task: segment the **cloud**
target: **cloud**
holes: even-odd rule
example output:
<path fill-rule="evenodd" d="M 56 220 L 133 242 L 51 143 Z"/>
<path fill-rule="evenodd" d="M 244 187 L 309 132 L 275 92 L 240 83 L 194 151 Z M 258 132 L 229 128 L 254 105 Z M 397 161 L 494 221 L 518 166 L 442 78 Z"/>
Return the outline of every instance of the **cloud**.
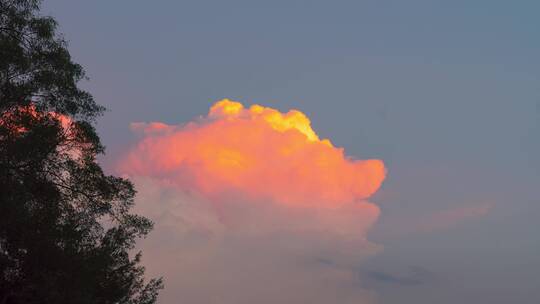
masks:
<path fill-rule="evenodd" d="M 417 222 L 416 230 L 422 232 L 430 232 L 447 229 L 455 226 L 466 220 L 484 216 L 493 208 L 493 204 L 486 203 L 472 205 L 462 206 L 436 212 L 427 217 L 423 220 Z"/>
<path fill-rule="evenodd" d="M 119 171 L 133 180 L 139 192 L 135 209 L 156 222 L 155 230 L 142 244 L 149 275 L 164 274 L 166 286 L 161 303 L 236 303 L 373 303 L 375 294 L 361 287 L 357 267 L 363 260 L 379 251 L 381 247 L 367 240 L 367 232 L 380 215 L 379 207 L 365 200 L 379 188 L 386 174 L 383 163 L 378 160 L 354 160 L 326 139 L 320 139 L 311 127 L 309 119 L 299 111 L 293 110 L 286 113 L 257 105 L 246 108 L 238 102 L 223 100 L 213 105 L 208 115 L 183 125 L 169 125 L 161 123 L 136 123 L 131 126 L 141 137 L 118 165 Z"/>
<path fill-rule="evenodd" d="M 384 283 L 389 284 L 393 284 L 403 286 L 415 286 L 423 284 L 427 281 L 432 281 L 435 276 L 432 272 L 422 267 L 418 266 L 410 266 L 408 272 L 404 275 L 397 275 L 385 272 L 377 271 L 371 271 L 367 272 L 367 276 L 371 279 L 375 281 Z"/>
<path fill-rule="evenodd" d="M 309 119 L 301 112 L 292 110 L 285 114 L 270 108 L 254 105 L 246 110 L 240 103 L 224 100 L 214 104 L 206 118 L 180 126 L 173 126 L 160 123 L 137 123 L 132 125 L 133 129 L 143 133 L 143 138 L 134 149 L 127 154 L 120 167 L 121 171 L 133 175 L 152 176 L 170 181 L 185 190 L 193 190 L 220 201 L 224 195 L 240 195 L 249 199 L 267 199 L 282 204 L 304 206 L 317 204 L 322 207 L 334 207 L 369 197 L 379 188 L 385 177 L 385 169 L 381 160 L 354 160 L 345 156 L 343 149 L 334 147 L 328 139 L 320 140 L 311 127 Z"/>
<path fill-rule="evenodd" d="M 403 216 L 404 215 L 387 216 L 385 228 L 378 231 L 377 234 L 378 237 L 386 240 L 390 239 L 429 234 L 449 230 L 465 224 L 488 215 L 495 206 L 493 202 L 473 203 L 468 202 L 466 205 L 461 205 L 445 209 L 428 212 L 416 213 Z"/>

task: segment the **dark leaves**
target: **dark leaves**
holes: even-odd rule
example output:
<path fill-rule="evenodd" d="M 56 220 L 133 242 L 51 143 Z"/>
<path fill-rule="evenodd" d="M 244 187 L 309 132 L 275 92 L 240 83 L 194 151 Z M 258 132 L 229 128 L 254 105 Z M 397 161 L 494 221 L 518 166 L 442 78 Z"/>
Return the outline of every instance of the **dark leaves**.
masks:
<path fill-rule="evenodd" d="M 105 174 L 96 160 L 96 156 L 105 151 L 91 122 L 104 111 L 89 93 L 78 88 L 77 83 L 86 76 L 81 66 L 73 62 L 63 39 L 56 32 L 57 23 L 54 19 L 38 15 L 40 0 L 0 0 L 0 304 L 33 303 L 120 303 L 139 304 L 154 303 L 162 284 L 161 280 L 144 281 L 144 267 L 140 266 L 140 254 L 131 257 L 129 253 L 134 247 L 136 239 L 143 237 L 152 229 L 152 223 L 146 218 L 130 213 L 135 193 L 133 186 L 128 180 Z"/>

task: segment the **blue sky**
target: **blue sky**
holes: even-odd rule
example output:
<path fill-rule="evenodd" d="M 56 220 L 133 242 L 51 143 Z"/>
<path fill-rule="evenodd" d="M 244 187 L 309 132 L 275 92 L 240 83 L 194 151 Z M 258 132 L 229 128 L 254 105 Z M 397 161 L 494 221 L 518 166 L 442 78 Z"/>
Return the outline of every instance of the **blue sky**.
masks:
<path fill-rule="evenodd" d="M 98 129 L 108 149 L 104 164 L 111 163 L 130 140 L 129 122 L 158 121 L 177 124 L 206 113 L 211 103 L 222 98 L 236 99 L 248 104 L 259 103 L 283 110 L 298 108 L 309 116 L 316 131 L 357 158 L 382 158 L 388 167 L 388 178 L 381 191 L 372 200 L 382 208 L 382 215 L 368 237 L 385 249 L 359 267 L 366 284 L 376 291 L 381 303 L 537 303 L 540 299 L 540 240 L 538 236 L 540 207 L 537 189 L 540 184 L 540 22 L 538 1 L 159 1 L 84 1 L 50 0 L 44 2 L 44 12 L 57 18 L 75 59 L 86 68 L 90 81 L 83 84 L 109 111 L 98 121 Z M 489 205 L 487 212 L 470 211 Z"/>

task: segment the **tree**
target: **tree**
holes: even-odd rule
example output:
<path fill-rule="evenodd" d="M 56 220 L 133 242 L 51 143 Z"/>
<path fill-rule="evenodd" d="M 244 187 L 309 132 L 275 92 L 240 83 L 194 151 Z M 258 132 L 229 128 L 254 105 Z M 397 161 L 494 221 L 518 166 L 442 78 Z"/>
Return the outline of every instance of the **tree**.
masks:
<path fill-rule="evenodd" d="M 89 93 L 79 88 L 77 83 L 85 77 L 83 68 L 72 61 L 64 39 L 56 31 L 57 24 L 53 18 L 39 15 L 41 0 L 0 0 L 0 304 L 36 303 L 120 303 L 139 304 L 154 303 L 162 286 L 161 279 L 144 280 L 144 267 L 140 265 L 141 253 L 130 255 L 137 238 L 143 237 L 151 230 L 152 224 L 147 218 L 130 213 L 136 191 L 128 180 L 105 174 L 95 158 L 105 151 L 94 128 L 95 120 L 105 109 L 97 104 Z"/>

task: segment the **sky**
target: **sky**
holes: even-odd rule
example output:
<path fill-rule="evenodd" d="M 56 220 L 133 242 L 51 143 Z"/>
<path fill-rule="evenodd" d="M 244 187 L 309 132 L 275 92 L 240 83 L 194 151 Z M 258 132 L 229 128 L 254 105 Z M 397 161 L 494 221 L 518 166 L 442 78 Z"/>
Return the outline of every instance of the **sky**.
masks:
<path fill-rule="evenodd" d="M 282 294 L 285 298 L 308 294 L 323 303 L 479 303 L 537 303 L 540 299 L 540 236 L 540 202 L 537 191 L 540 180 L 540 25 L 538 1 L 87 1 L 47 0 L 42 11 L 57 18 L 73 57 L 84 66 L 90 79 L 82 83 L 107 110 L 96 126 L 108 151 L 101 161 L 110 173 L 130 174 L 139 190 L 137 210 L 157 221 L 155 233 L 141 243 L 149 273 L 165 274 L 166 287 L 159 303 L 174 303 L 181 297 L 188 303 L 241 303 L 265 295 L 268 301 L 283 302 L 265 288 L 278 282 L 285 288 L 301 280 L 304 284 Z M 220 120 L 208 114 L 211 106 L 223 98 L 241 102 L 247 108 L 256 103 L 283 113 L 296 108 L 308 117 L 317 136 L 344 150 L 344 168 L 360 160 L 377 159 L 383 161 L 387 176 L 373 195 L 353 195 L 365 211 L 324 214 L 311 222 L 310 210 L 297 211 L 286 204 L 266 205 L 258 192 L 248 197 L 241 178 L 239 188 L 226 199 L 199 184 L 182 181 L 163 187 L 164 173 L 125 166 L 127 158 L 148 160 L 140 144 L 161 138 L 164 151 L 172 147 L 166 137 L 147 131 L 150 122 L 161 122 L 179 136 L 213 127 Z M 211 242 L 206 237 L 186 238 L 177 218 L 202 224 L 218 237 Z M 351 244 L 338 236 L 338 220 L 352 221 L 342 229 L 359 233 Z M 296 234 L 288 230 L 277 232 L 276 223 L 299 223 L 309 232 Z M 292 255 L 322 257 L 313 265 L 291 259 Z M 203 174 L 195 167 L 166 174 Z M 313 196 L 314 205 L 323 206 L 327 196 Z M 268 223 L 258 223 L 252 216 L 267 216 Z M 215 217 L 216 203 L 226 210 Z M 216 252 L 212 257 L 200 258 L 200 254 Z M 242 224 L 225 226 L 226 219 Z M 201 298 L 204 293 L 223 298 Z M 198 262 L 182 263 L 195 256 Z M 263 273 L 257 282 L 251 275 Z M 268 198 L 283 203 L 283 197 Z M 326 231 L 318 236 L 308 231 Z M 220 275 L 217 279 L 207 274 L 216 272 Z M 277 187 L 277 192 L 293 190 Z M 301 249 L 288 245 L 303 244 Z"/>

